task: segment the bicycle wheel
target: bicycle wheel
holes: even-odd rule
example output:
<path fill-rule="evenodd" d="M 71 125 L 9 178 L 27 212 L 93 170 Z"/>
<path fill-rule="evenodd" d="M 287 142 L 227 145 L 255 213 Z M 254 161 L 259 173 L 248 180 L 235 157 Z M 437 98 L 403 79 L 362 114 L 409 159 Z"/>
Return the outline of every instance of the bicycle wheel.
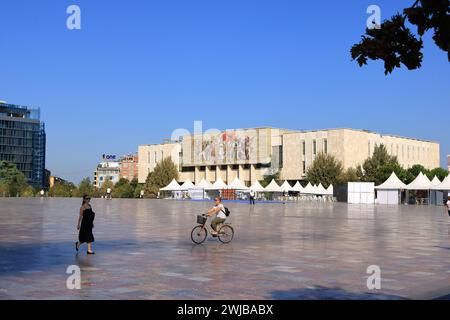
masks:
<path fill-rule="evenodd" d="M 207 235 L 207 231 L 204 227 L 199 225 L 199 226 L 194 227 L 191 233 L 191 238 L 194 243 L 199 244 L 203 243 L 206 239 Z"/>
<path fill-rule="evenodd" d="M 220 228 L 219 232 L 219 236 L 218 234 L 219 240 L 223 243 L 227 243 L 231 242 L 234 236 L 234 229 L 229 225 L 224 225 Z"/>

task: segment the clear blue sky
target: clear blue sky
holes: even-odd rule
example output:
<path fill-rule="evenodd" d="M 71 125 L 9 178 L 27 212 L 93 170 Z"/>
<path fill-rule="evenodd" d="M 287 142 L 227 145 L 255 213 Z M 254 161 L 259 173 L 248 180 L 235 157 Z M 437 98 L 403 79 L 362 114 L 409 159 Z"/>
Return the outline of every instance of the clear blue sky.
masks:
<path fill-rule="evenodd" d="M 202 120 L 205 128 L 232 128 L 268 126 L 296 129 L 312 129 L 348 127 L 440 141 L 441 145 L 441 163 L 445 164 L 445 155 L 450 153 L 449 112 L 450 70 L 446 55 L 436 47 L 428 35 L 425 39 L 423 68 L 416 71 L 398 70 L 386 78 L 382 62 L 374 62 L 362 69 L 350 57 L 349 48 L 361 38 L 367 17 L 366 10 L 373 1 L 221 0 L 133 0 L 127 1 L 77 0 L 0 0 L 0 99 L 13 103 L 41 107 L 41 114 L 47 129 L 47 167 L 55 174 L 79 183 L 82 177 L 91 175 L 102 153 L 123 154 L 136 151 L 139 144 L 158 143 L 176 128 L 193 129 L 193 120 Z M 70 32 L 66 27 L 66 8 L 72 4 L 80 5 L 82 12 L 82 30 Z M 375 1 L 382 8 L 382 17 L 387 18 L 414 1 Z"/>

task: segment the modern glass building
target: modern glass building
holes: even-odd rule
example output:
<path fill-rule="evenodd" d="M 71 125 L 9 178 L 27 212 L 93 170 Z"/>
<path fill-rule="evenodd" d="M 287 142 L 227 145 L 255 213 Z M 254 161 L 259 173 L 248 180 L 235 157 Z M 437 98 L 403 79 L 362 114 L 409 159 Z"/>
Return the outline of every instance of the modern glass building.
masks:
<path fill-rule="evenodd" d="M 27 107 L 0 102 L 0 161 L 8 161 L 14 163 L 20 171 L 24 173 L 30 185 L 37 188 L 44 188 L 45 184 L 45 162 L 46 140 L 45 127 L 44 123 L 40 121 L 40 110 Z"/>

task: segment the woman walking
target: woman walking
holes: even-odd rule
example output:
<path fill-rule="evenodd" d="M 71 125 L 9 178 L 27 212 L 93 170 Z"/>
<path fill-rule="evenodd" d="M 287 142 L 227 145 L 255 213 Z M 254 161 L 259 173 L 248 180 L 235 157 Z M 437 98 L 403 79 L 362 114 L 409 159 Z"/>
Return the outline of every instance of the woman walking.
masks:
<path fill-rule="evenodd" d="M 96 254 L 92 250 L 92 243 L 95 241 L 92 230 L 94 228 L 94 224 L 95 214 L 92 210 L 90 203 L 91 198 L 84 194 L 82 205 L 80 209 L 80 213 L 78 221 L 77 228 L 79 231 L 79 240 L 75 244 L 77 252 L 82 244 L 86 242 L 88 247 L 87 254 Z"/>

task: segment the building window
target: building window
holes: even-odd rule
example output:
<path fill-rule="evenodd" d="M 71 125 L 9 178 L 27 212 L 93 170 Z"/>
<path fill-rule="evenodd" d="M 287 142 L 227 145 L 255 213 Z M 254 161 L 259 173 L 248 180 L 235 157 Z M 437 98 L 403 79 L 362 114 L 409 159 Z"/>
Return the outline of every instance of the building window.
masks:
<path fill-rule="evenodd" d="M 279 156 L 280 168 L 283 168 L 283 146 L 280 146 L 279 149 Z"/>
<path fill-rule="evenodd" d="M 304 175 L 306 172 L 306 161 L 303 161 L 302 166 L 302 171 Z"/>
<path fill-rule="evenodd" d="M 371 155 L 371 144 L 369 140 L 368 145 L 368 154 L 370 158 Z"/>
<path fill-rule="evenodd" d="M 304 140 L 302 143 L 303 156 L 307 155 L 306 154 L 306 143 Z"/>
<path fill-rule="evenodd" d="M 157 161 L 157 153 L 155 150 L 154 155 L 154 163 L 158 162 Z"/>
<path fill-rule="evenodd" d="M 324 139 L 324 153 L 327 154 L 328 152 L 328 143 L 327 139 Z"/>
<path fill-rule="evenodd" d="M 313 155 L 316 155 L 317 153 L 317 144 L 316 140 L 313 140 Z"/>

